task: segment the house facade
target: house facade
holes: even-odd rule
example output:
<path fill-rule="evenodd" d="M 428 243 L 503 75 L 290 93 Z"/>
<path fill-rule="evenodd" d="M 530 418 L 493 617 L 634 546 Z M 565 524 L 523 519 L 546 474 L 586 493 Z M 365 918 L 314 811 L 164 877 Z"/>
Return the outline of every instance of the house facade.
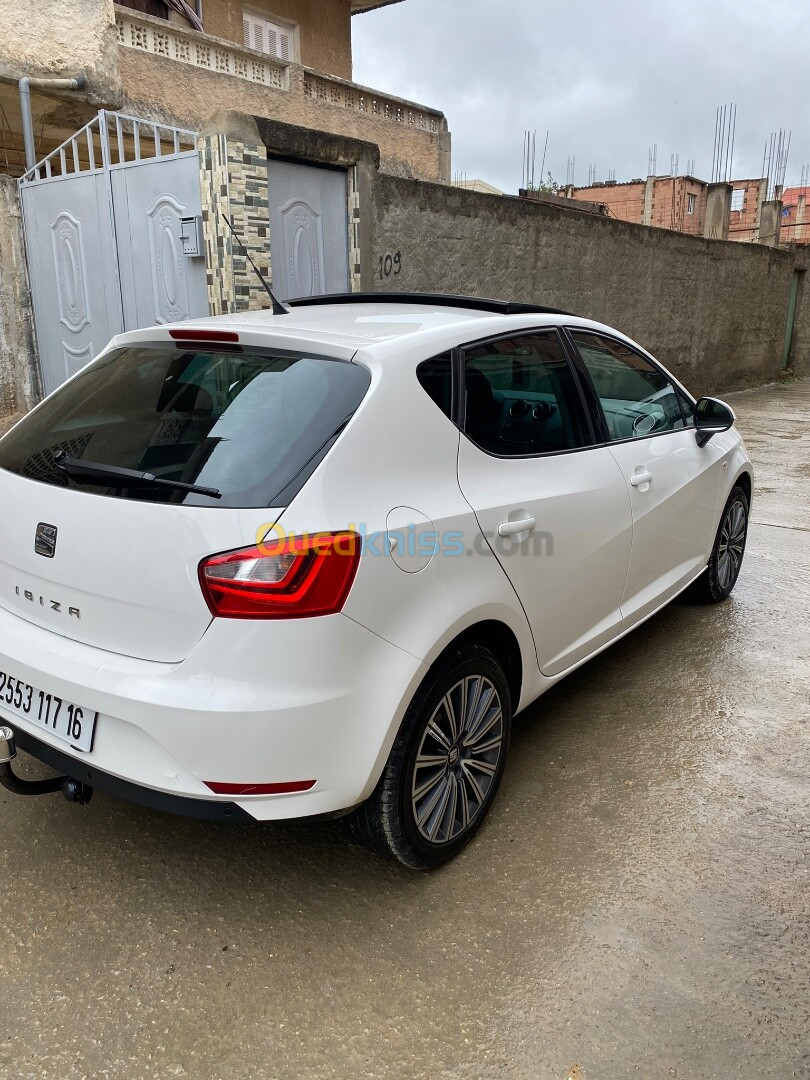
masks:
<path fill-rule="evenodd" d="M 450 180 L 450 138 L 445 117 L 437 110 L 352 83 L 351 20 L 395 0 L 198 0 L 199 12 L 182 0 L 131 0 L 121 5 L 108 0 L 76 0 L 67 8 L 54 0 L 33 3 L 7 2 L 0 49 L 0 170 L 18 176 L 25 166 L 17 80 L 81 75 L 87 84 L 77 92 L 32 85 L 31 94 L 37 160 L 44 157 L 90 119 L 102 107 L 197 131 L 215 110 L 226 108 L 374 143 L 380 147 L 381 168 L 395 174 L 433 180 Z M 15 6 L 19 8 L 17 18 L 8 17 Z"/>
<path fill-rule="evenodd" d="M 0 415 L 26 408 L 85 364 L 117 333 L 153 324 L 262 306 L 266 301 L 240 243 L 282 298 L 361 289 L 373 283 L 374 256 L 361 226 L 361 205 L 367 213 L 376 174 L 446 183 L 450 176 L 450 136 L 444 115 L 436 109 L 364 87 L 352 82 L 351 19 L 398 0 L 195 0 L 73 0 L 69 8 L 50 0 L 31 5 L 9 0 L 20 9 L 0 39 Z M 31 124 L 25 124 L 24 99 L 30 103 Z"/>

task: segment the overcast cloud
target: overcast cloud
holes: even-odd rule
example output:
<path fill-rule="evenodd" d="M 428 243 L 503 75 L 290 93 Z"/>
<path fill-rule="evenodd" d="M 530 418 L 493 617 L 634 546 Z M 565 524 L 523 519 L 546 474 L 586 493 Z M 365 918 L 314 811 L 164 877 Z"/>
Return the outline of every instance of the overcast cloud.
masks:
<path fill-rule="evenodd" d="M 586 0 L 570 5 L 529 0 L 409 0 L 353 18 L 354 78 L 359 83 L 441 109 L 446 114 L 453 137 L 453 169 L 490 182 L 508 192 L 516 192 L 520 184 L 523 129 L 537 129 L 537 181 L 546 129 L 550 131 L 546 170 L 564 183 L 568 156 L 576 157 L 576 184 L 587 183 L 589 163 L 595 163 L 599 180 L 613 168 L 619 181 L 646 175 L 649 146 L 658 143 L 657 173 L 669 173 L 671 153 L 680 155 L 680 172 L 693 157 L 698 177 L 710 178 L 716 105 L 733 100 L 738 108 L 733 175 L 739 178 L 761 175 L 764 141 L 777 128 L 793 129 L 787 183 L 798 183 L 802 164 L 810 161 L 810 0 Z"/>

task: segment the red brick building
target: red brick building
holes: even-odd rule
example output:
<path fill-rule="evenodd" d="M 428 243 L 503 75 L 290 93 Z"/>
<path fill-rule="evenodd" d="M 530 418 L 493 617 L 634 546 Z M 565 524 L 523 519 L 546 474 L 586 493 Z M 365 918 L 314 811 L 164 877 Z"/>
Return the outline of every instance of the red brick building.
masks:
<path fill-rule="evenodd" d="M 696 235 L 704 235 L 709 184 L 689 175 L 675 177 L 661 176 L 637 179 L 622 183 L 606 182 L 582 188 L 567 187 L 565 194 L 568 198 L 601 204 L 608 215 L 626 221 Z M 767 195 L 767 180 L 756 178 L 731 181 L 731 205 L 729 215 L 728 239 L 740 242 L 768 242 L 760 233 L 761 206 Z"/>
<path fill-rule="evenodd" d="M 782 244 L 810 244 L 810 219 L 806 210 L 807 201 L 810 196 L 810 186 L 787 188 L 783 191 L 782 204 L 781 240 Z"/>

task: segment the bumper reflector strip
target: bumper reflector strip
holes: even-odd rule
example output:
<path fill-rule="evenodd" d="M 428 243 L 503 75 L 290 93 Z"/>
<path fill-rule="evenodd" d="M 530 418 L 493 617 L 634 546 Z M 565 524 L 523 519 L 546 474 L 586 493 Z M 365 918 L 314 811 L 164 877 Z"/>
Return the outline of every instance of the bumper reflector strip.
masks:
<path fill-rule="evenodd" d="M 212 791 L 217 794 L 233 796 L 245 796 L 268 795 L 299 793 L 310 790 L 316 784 L 316 780 L 305 780 L 282 783 L 256 784 L 223 783 L 206 781 L 206 786 Z"/>

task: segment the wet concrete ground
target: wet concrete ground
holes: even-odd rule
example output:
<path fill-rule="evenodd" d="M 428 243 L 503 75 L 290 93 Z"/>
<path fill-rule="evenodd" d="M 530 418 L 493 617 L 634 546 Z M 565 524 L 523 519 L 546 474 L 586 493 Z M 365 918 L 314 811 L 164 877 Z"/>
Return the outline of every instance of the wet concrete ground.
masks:
<path fill-rule="evenodd" d="M 377 1078 L 608 1080 L 615 1078 L 785 1078 L 810 1076 L 808 1034 L 810 911 L 808 836 L 810 589 L 810 382 L 730 397 L 758 469 L 753 519 L 744 571 L 731 601 L 712 609 L 676 604 L 558 687 L 519 719 L 504 784 L 489 822 L 466 855 L 433 876 L 410 874 L 347 845 L 337 825 L 213 826 L 160 816 L 98 795 L 88 809 L 70 808 L 56 796 L 31 800 L 0 794 L 0 1076 L 11 1078 Z"/>

